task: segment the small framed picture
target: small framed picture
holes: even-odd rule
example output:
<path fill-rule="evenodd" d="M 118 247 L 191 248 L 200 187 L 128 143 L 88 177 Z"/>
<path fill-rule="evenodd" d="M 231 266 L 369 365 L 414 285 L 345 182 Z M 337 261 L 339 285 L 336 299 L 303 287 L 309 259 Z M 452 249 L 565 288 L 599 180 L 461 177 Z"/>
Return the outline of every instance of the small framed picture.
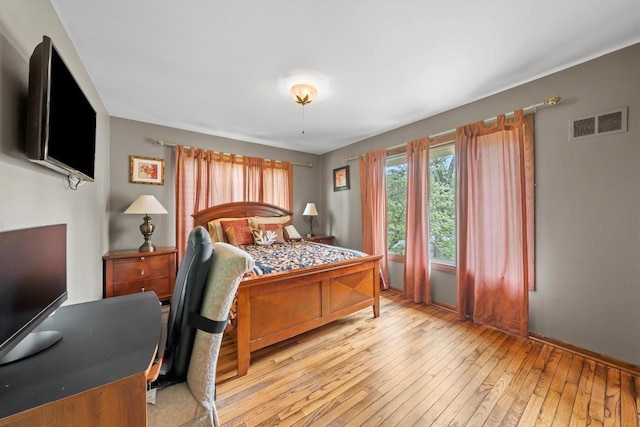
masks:
<path fill-rule="evenodd" d="M 333 170 L 333 191 L 341 191 L 350 189 L 349 165 L 334 169 Z"/>
<path fill-rule="evenodd" d="M 164 159 L 136 156 L 130 155 L 130 182 L 143 184 L 164 185 L 164 171 L 165 163 Z"/>

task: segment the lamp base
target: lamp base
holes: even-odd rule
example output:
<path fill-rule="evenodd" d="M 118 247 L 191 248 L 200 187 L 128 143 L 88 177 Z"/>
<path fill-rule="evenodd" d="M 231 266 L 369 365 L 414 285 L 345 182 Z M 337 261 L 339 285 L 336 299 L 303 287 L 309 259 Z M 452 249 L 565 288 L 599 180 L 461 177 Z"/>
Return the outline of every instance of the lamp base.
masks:
<path fill-rule="evenodd" d="M 314 237 L 315 235 L 313 229 L 313 216 L 309 216 L 309 222 L 310 226 L 309 233 L 307 233 L 306 237 Z"/>
<path fill-rule="evenodd" d="M 144 244 L 139 247 L 139 252 L 152 252 L 156 251 L 156 246 L 149 242 L 145 242 Z"/>
<path fill-rule="evenodd" d="M 157 248 L 150 241 L 152 234 L 154 230 L 154 225 L 150 222 L 151 218 L 148 214 L 143 218 L 144 222 L 140 226 L 140 230 L 144 237 L 144 241 L 143 245 L 139 247 L 139 252 L 154 252 Z"/>

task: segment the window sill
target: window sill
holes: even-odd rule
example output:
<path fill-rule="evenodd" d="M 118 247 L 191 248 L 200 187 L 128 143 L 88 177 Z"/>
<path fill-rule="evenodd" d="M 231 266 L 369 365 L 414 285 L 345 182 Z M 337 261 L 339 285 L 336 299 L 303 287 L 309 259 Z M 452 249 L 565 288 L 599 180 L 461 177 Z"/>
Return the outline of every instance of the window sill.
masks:
<path fill-rule="evenodd" d="M 455 275 L 457 273 L 457 269 L 455 265 L 448 264 L 437 262 L 432 261 L 430 264 L 431 264 L 431 269 Z"/>
<path fill-rule="evenodd" d="M 388 252 L 388 260 L 401 263 L 404 263 L 405 256 L 400 254 L 392 253 Z"/>

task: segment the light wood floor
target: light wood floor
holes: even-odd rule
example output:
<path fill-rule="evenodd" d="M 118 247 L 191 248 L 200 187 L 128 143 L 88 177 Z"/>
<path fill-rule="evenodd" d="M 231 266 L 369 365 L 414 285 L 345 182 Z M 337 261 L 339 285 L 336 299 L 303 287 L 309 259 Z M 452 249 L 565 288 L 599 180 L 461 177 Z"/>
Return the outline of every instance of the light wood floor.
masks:
<path fill-rule="evenodd" d="M 405 426 L 458 425 L 480 426 L 585 425 L 638 426 L 640 415 L 640 378 L 552 346 L 514 336 L 468 322 L 456 322 L 453 314 L 436 307 L 413 304 L 390 292 L 384 292 L 381 301 L 381 317 L 375 320 L 368 309 L 286 342 L 253 353 L 248 375 L 238 379 L 234 370 L 235 356 L 231 341 L 225 340 L 218 368 L 217 405 L 221 422 L 226 426 Z"/>

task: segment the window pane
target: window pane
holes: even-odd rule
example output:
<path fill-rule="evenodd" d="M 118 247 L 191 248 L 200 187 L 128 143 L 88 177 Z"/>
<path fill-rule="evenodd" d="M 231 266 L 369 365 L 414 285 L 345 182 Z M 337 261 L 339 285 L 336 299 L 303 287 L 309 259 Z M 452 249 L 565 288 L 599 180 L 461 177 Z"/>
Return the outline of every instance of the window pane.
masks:
<path fill-rule="evenodd" d="M 388 252 L 403 255 L 405 254 L 405 223 L 406 201 L 407 169 L 406 156 L 401 156 L 387 159 L 386 177 L 387 189 L 387 212 L 388 234 L 387 238 Z"/>
<path fill-rule="evenodd" d="M 456 258 L 455 209 L 455 161 L 453 144 L 432 149 L 430 153 L 430 228 L 429 247 L 431 260 L 438 262 L 455 265 Z"/>

